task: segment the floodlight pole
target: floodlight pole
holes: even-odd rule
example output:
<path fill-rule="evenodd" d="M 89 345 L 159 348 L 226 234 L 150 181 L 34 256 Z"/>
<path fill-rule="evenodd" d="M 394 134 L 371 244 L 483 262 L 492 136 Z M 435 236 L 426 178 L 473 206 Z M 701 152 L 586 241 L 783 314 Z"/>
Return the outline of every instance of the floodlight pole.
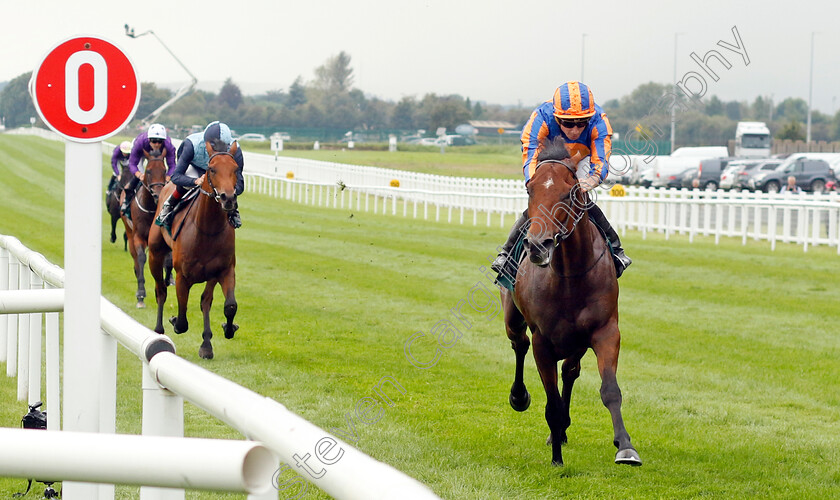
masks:
<path fill-rule="evenodd" d="M 152 29 L 136 35 L 134 29 L 125 23 L 125 35 L 131 38 L 137 38 L 149 34 L 153 35 L 158 41 L 185 71 L 191 78 L 191 82 L 177 90 L 175 95 L 150 114 L 142 119 L 142 123 L 144 127 L 149 125 L 168 107 L 176 101 L 193 90 L 197 83 L 197 79 L 154 32 Z"/>

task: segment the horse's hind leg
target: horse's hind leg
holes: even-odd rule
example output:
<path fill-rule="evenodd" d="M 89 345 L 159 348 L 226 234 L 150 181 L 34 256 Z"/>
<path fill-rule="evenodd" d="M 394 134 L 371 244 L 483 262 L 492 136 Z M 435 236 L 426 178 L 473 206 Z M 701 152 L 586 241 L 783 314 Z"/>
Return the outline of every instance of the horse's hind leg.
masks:
<path fill-rule="evenodd" d="M 615 463 L 634 465 L 638 466 L 642 463 L 638 453 L 630 442 L 630 437 L 625 428 L 621 411 L 622 395 L 617 382 L 616 373 L 620 342 L 620 335 L 617 325 L 613 322 L 612 324 L 593 335 L 592 346 L 597 358 L 598 367 L 602 381 L 600 392 L 602 401 L 610 413 L 614 430 L 614 444 L 618 449 L 615 459 Z"/>
<path fill-rule="evenodd" d="M 517 411 L 525 411 L 530 405 L 531 399 L 523 380 L 524 360 L 530 346 L 530 341 L 526 332 L 527 328 L 524 318 L 513 302 L 511 294 L 507 289 L 503 288 L 501 292 L 501 299 L 504 311 L 504 321 L 507 335 L 515 352 L 515 377 L 510 391 L 509 402 L 512 408 Z"/>
<path fill-rule="evenodd" d="M 211 342 L 212 336 L 212 332 L 210 324 L 210 311 L 213 300 L 213 292 L 216 284 L 216 280 L 208 280 L 201 296 L 201 309 L 203 314 L 204 326 L 204 330 L 202 336 L 203 341 L 199 350 L 199 356 L 204 359 L 212 359 L 214 355 Z"/>
<path fill-rule="evenodd" d="M 225 297 L 224 310 L 226 321 L 222 326 L 224 333 L 225 339 L 232 339 L 239 326 L 232 322 L 237 312 L 238 306 L 235 297 L 235 273 L 233 268 L 230 268 L 229 272 L 222 278 L 221 283 L 222 290 Z"/>

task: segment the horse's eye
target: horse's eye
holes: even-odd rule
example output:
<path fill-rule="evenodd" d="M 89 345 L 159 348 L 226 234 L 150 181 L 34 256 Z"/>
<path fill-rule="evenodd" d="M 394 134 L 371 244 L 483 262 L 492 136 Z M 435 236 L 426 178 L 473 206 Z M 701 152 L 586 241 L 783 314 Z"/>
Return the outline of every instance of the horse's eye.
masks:
<path fill-rule="evenodd" d="M 211 168 L 213 167 L 209 168 L 208 167 L 208 172 L 209 172 L 214 175 L 216 174 L 216 172 L 215 168 Z"/>

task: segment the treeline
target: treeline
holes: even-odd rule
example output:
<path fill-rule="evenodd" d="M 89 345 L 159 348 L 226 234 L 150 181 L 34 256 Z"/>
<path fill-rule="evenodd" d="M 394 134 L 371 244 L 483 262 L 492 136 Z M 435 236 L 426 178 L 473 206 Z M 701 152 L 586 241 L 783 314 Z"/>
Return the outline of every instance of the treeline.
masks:
<path fill-rule="evenodd" d="M 354 77 L 350 56 L 343 51 L 315 69 L 315 78 L 307 82 L 300 75 L 288 87 L 253 96 L 244 96 L 236 83 L 229 77 L 218 93 L 194 91 L 167 108 L 157 120 L 182 134 L 193 125 L 202 125 L 217 119 L 224 121 L 240 133 L 309 130 L 334 138 L 343 136 L 348 130 L 363 135 L 412 134 L 421 128 L 431 135 L 439 126 L 451 131 L 470 120 L 499 120 L 523 125 L 538 102 L 526 107 L 511 107 L 471 101 L 468 96 L 427 94 L 422 97 L 408 96 L 394 102 L 368 95 L 353 86 Z M 775 137 L 782 139 L 804 139 L 807 104 L 803 99 L 788 98 L 776 104 L 759 95 L 753 102 L 730 101 L 726 103 L 713 94 L 700 102 L 689 102 L 679 96 L 674 97 L 671 107 L 676 107 L 676 145 L 724 145 L 733 138 L 737 121 L 766 121 Z M 668 141 L 670 137 L 670 108 L 663 105 L 664 96 L 674 96 L 673 85 L 651 83 L 641 85 L 628 95 L 600 103 L 609 115 L 614 130 L 623 137 L 637 135 L 644 140 Z M 0 115 L 8 128 L 30 125 L 30 117 L 37 117 L 27 90 L 30 72 L 11 80 L 0 92 Z M 141 99 L 134 123 L 150 114 L 173 95 L 172 91 L 142 82 Z M 817 140 L 840 140 L 840 113 L 831 116 L 815 111 L 812 115 L 812 139 Z M 547 99 L 553 89 L 547 89 Z"/>

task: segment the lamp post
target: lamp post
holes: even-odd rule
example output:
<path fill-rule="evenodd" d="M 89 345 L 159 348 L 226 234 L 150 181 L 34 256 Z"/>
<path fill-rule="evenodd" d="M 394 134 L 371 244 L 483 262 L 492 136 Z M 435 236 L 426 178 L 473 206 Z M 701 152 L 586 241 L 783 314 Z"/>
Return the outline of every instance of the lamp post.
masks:
<path fill-rule="evenodd" d="M 136 34 L 134 29 L 127 24 L 124 25 L 126 37 L 137 38 L 149 34 L 153 35 L 158 41 L 184 70 L 191 77 L 191 82 L 182 87 L 176 91 L 175 95 L 150 114 L 142 119 L 143 126 L 148 126 L 153 121 L 169 106 L 183 96 L 192 91 L 197 83 L 197 79 L 154 32 L 153 30 L 148 30 L 140 34 Z"/>
<path fill-rule="evenodd" d="M 585 53 L 585 39 L 587 35 L 588 34 L 584 33 L 582 35 L 581 64 L 581 72 L 580 81 L 584 83 L 584 75 Z"/>
<path fill-rule="evenodd" d="M 811 47 L 810 66 L 809 89 L 808 110 L 807 115 L 806 138 L 806 144 L 810 144 L 811 140 L 811 122 L 812 104 L 813 82 L 814 49 L 814 40 L 816 32 L 811 32 Z"/>
<path fill-rule="evenodd" d="M 674 33 L 674 55 L 673 78 L 675 97 L 678 95 L 677 91 L 679 90 L 677 86 L 677 38 L 681 33 Z M 673 153 L 675 141 L 675 124 L 676 118 L 675 114 L 676 102 L 671 108 L 671 118 L 670 141 L 670 152 Z"/>

